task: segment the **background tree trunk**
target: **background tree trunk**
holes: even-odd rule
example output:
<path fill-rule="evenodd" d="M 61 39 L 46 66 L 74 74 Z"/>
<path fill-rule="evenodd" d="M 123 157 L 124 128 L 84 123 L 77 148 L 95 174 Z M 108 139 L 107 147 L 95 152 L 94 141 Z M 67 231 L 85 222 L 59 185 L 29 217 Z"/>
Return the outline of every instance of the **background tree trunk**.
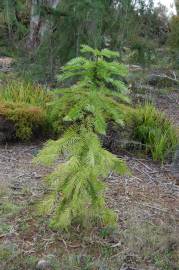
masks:
<path fill-rule="evenodd" d="M 47 33 L 48 36 L 48 34 L 51 29 L 53 22 L 48 18 L 43 18 L 41 22 L 39 31 L 40 41 L 43 41 L 43 39 Z M 45 3 L 46 1 L 45 5 L 55 10 L 60 2 L 60 0 L 46 0 Z"/>
<path fill-rule="evenodd" d="M 31 7 L 30 26 L 30 31 L 29 38 L 27 43 L 27 47 L 30 49 L 33 49 L 37 47 L 43 39 L 43 38 L 47 32 L 48 35 L 48 30 L 50 30 L 49 24 L 50 26 L 50 22 L 48 19 L 44 18 L 42 18 L 40 12 L 42 7 L 45 6 L 49 7 L 55 10 L 60 2 L 60 0 L 31 0 Z"/>
<path fill-rule="evenodd" d="M 39 37 L 40 19 L 40 5 L 42 1 L 40 0 L 31 0 L 31 7 L 30 24 L 30 32 L 27 46 L 32 49 L 37 46 Z"/>
<path fill-rule="evenodd" d="M 175 0 L 175 4 L 178 17 L 179 15 L 179 0 Z"/>

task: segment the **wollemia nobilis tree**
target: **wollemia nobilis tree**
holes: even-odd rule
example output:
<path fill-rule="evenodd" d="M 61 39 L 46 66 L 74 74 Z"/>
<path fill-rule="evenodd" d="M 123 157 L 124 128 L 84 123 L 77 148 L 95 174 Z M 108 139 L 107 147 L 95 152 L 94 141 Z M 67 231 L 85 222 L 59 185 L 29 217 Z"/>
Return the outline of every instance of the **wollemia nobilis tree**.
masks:
<path fill-rule="evenodd" d="M 71 60 L 62 69 L 62 75 L 58 76 L 60 81 L 71 79 L 76 82 L 70 87 L 57 90 L 55 98 L 50 107 L 52 118 L 57 119 L 56 126 L 63 118 L 63 123 L 68 123 L 68 127 L 64 132 L 60 139 L 48 141 L 37 157 L 35 161 L 48 165 L 55 163 L 57 164 L 55 170 L 47 177 L 47 181 L 50 188 L 50 192 L 46 197 L 40 206 L 41 210 L 52 214 L 51 227 L 66 229 L 71 225 L 77 223 L 86 226 L 96 223 L 102 225 L 111 225 L 116 223 L 116 216 L 114 212 L 106 207 L 104 196 L 105 189 L 105 185 L 102 180 L 107 177 L 111 171 L 121 174 L 127 173 L 128 169 L 123 161 L 103 148 L 99 135 L 105 134 L 108 121 L 113 121 L 123 126 L 123 112 L 120 103 L 124 103 L 129 102 L 126 87 L 119 77 L 127 75 L 127 71 L 125 67 L 114 60 L 119 54 L 105 49 L 100 51 L 84 45 L 80 52 L 87 54 L 89 58 L 79 57 Z M 64 162 L 58 162 L 59 156 L 63 156 Z"/>

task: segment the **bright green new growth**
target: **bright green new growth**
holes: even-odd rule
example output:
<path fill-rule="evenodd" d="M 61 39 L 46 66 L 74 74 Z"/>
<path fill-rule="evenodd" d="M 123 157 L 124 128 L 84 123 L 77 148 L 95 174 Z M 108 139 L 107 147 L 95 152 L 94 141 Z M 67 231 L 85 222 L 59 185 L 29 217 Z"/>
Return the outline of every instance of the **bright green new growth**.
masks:
<path fill-rule="evenodd" d="M 119 124 L 123 124 L 123 114 L 119 102 L 123 101 L 128 102 L 127 90 L 124 84 L 119 80 L 119 76 L 123 76 L 127 74 L 126 68 L 122 65 L 110 59 L 118 56 L 118 54 L 105 49 L 101 51 L 93 49 L 87 46 L 83 46 L 81 52 L 86 53 L 90 55 L 90 59 L 82 57 L 72 59 L 62 70 L 62 75 L 58 77 L 62 81 L 74 77 L 76 81 L 71 87 L 56 91 L 57 95 L 50 107 L 52 119 L 56 119 L 56 128 L 61 121 L 62 118 L 68 127 L 61 138 L 55 141 L 49 141 L 42 150 L 36 159 L 39 162 L 49 165 L 57 161 L 62 156 L 65 160 L 57 165 L 55 170 L 47 178 L 51 192 L 42 203 L 40 207 L 42 211 L 53 213 L 51 224 L 54 228 L 61 228 L 65 229 L 74 223 L 79 223 L 86 226 L 93 222 L 98 222 L 102 225 L 107 224 L 114 224 L 116 220 L 116 216 L 110 209 L 106 208 L 104 197 L 105 185 L 102 181 L 112 171 L 122 174 L 127 173 L 127 168 L 124 162 L 103 148 L 99 136 L 105 134 L 108 121 L 113 121 Z"/>

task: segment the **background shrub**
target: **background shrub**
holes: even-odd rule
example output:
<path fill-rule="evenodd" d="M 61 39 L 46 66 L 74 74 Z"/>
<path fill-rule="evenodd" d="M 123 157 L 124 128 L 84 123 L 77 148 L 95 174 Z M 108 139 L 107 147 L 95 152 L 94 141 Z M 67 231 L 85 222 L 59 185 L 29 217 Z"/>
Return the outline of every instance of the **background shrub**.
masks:
<path fill-rule="evenodd" d="M 21 80 L 11 80 L 10 82 L 3 84 L 0 88 L 0 101 L 5 102 L 11 102 L 19 104 L 27 104 L 35 106 L 39 106 L 43 108 L 47 107 L 46 106 L 46 104 L 50 99 L 50 95 L 42 86 Z"/>
<path fill-rule="evenodd" d="M 50 95 L 41 86 L 33 84 L 18 80 L 16 81 L 14 80 L 9 83 L 2 85 L 0 89 L 0 115 L 4 118 L 13 122 L 15 127 L 15 134 L 18 139 L 23 140 L 29 140 L 34 134 L 43 136 L 47 132 L 50 127 L 50 124 L 48 119 L 47 108 L 47 104 L 50 99 Z"/>
<path fill-rule="evenodd" d="M 169 156 L 169 155 L 173 150 L 177 144 L 178 140 L 178 135 L 176 130 L 173 126 L 170 120 L 166 118 L 165 114 L 159 111 L 152 105 L 146 104 L 145 106 L 141 106 L 135 109 L 132 114 L 132 120 L 134 123 L 134 128 L 133 133 L 134 139 L 140 142 L 145 145 L 147 152 L 151 153 L 153 160 L 157 160 L 164 161 L 165 158 Z"/>

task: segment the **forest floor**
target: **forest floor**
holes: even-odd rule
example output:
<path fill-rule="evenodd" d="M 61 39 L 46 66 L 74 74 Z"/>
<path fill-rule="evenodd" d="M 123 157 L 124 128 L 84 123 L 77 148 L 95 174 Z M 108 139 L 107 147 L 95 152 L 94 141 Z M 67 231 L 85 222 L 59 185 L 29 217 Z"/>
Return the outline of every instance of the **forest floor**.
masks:
<path fill-rule="evenodd" d="M 120 176 L 112 174 L 106 181 L 108 187 L 106 193 L 107 204 L 118 214 L 119 226 L 115 231 L 95 228 L 91 231 L 82 231 L 76 228 L 71 232 L 62 233 L 52 231 L 48 226 L 48 218 L 39 217 L 36 212 L 35 202 L 41 199 L 44 191 L 43 177 L 48 173 L 49 169 L 32 164 L 32 160 L 42 146 L 41 142 L 30 144 L 11 144 L 0 146 L 0 270 L 27 270 L 36 269 L 37 262 L 43 259 L 50 264 L 49 268 L 39 268 L 43 269 L 55 269 L 112 270 L 128 269 L 159 270 L 179 270 L 179 186 L 175 185 L 175 181 L 170 173 L 170 163 L 162 165 L 147 158 L 140 158 L 127 153 L 122 156 L 126 161 L 131 171 L 131 176 Z M 170 117 L 175 125 L 179 127 L 179 91 L 174 90 L 163 94 L 157 94 L 155 99 L 156 105 Z"/>

